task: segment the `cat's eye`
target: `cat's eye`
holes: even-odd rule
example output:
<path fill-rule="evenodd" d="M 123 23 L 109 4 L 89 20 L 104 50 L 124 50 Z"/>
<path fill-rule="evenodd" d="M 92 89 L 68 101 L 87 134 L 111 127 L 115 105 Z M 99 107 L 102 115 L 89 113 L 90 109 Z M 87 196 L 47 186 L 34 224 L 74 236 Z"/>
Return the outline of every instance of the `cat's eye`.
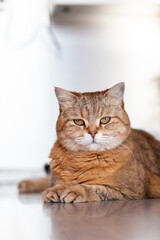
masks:
<path fill-rule="evenodd" d="M 84 120 L 80 119 L 77 119 L 73 120 L 76 125 L 81 126 L 85 125 L 85 124 Z"/>
<path fill-rule="evenodd" d="M 109 117 L 104 117 L 100 119 L 100 123 L 102 124 L 106 124 L 109 123 L 109 122 L 111 118 Z"/>

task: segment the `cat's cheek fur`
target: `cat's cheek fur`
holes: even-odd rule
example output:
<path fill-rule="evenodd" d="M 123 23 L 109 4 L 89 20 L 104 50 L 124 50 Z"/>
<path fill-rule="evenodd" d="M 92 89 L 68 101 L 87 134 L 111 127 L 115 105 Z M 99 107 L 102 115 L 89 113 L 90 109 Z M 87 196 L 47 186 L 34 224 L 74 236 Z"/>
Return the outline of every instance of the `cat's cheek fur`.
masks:
<path fill-rule="evenodd" d="M 118 147 L 124 140 L 124 138 L 119 138 L 119 136 L 117 135 L 112 136 L 112 134 L 110 134 L 106 137 L 105 138 L 101 132 L 98 132 L 95 137 L 94 139 L 94 143 L 92 137 L 88 134 L 86 133 L 84 136 L 84 140 L 85 141 L 81 142 L 81 147 L 85 148 L 88 151 L 103 151 L 107 149 L 109 150 Z M 121 133 L 125 133 L 125 128 L 124 127 Z"/>
<path fill-rule="evenodd" d="M 78 143 L 82 143 L 80 144 L 85 146 L 92 143 L 93 141 L 93 140 L 90 134 L 86 133 L 84 133 L 82 139 L 82 141 Z M 77 141 L 76 138 L 75 141 Z"/>

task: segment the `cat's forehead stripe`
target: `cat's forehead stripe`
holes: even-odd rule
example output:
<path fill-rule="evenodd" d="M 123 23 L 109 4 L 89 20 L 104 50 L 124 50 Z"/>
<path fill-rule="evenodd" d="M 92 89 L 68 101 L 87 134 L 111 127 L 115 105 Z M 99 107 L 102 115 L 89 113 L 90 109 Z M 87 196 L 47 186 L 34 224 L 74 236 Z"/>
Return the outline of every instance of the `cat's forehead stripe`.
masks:
<path fill-rule="evenodd" d="M 93 105 L 90 105 L 80 108 L 80 113 L 82 118 L 90 120 L 96 119 L 104 114 L 104 110 L 103 107 L 99 106 L 101 105 L 97 105 L 91 104 Z"/>
<path fill-rule="evenodd" d="M 81 109 L 81 115 L 83 118 L 87 118 L 85 117 L 89 118 L 90 112 L 90 111 L 88 107 L 89 106 L 85 106 L 85 107 Z"/>

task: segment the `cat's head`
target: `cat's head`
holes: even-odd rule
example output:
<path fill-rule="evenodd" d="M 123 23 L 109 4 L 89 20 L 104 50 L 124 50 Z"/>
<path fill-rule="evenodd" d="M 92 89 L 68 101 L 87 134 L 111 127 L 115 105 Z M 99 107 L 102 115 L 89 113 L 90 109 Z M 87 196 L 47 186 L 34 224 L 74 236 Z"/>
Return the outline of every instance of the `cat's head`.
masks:
<path fill-rule="evenodd" d="M 125 86 L 124 83 L 119 83 L 108 90 L 103 91 L 84 93 L 71 92 L 60 88 L 55 87 L 55 92 L 59 103 L 60 109 L 60 114 L 57 121 L 57 136 L 59 141 L 63 146 L 69 150 L 76 151 L 103 151 L 107 149 L 109 150 L 117 147 L 128 137 L 130 130 L 130 122 L 127 114 L 124 108 L 123 98 Z"/>

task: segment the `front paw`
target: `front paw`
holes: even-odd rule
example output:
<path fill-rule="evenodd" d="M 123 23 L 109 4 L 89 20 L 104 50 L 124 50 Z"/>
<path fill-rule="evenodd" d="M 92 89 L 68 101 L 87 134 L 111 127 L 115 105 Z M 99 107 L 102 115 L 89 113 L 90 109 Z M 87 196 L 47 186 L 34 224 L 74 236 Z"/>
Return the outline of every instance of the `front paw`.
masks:
<path fill-rule="evenodd" d="M 92 188 L 92 186 L 82 185 L 77 184 L 77 185 L 70 186 L 66 188 L 66 187 L 60 185 L 60 186 L 57 185 L 53 187 L 47 189 L 43 192 L 43 196 L 44 202 L 63 202 L 67 203 L 78 202 L 85 202 L 92 201 L 90 202 L 97 201 L 101 201 L 101 199 L 97 193 Z"/>
<path fill-rule="evenodd" d="M 56 186 L 48 188 L 42 193 L 43 198 L 44 202 L 48 203 L 51 202 L 60 202 L 60 196 L 64 189 L 64 187 L 62 186 L 57 186 L 56 184 Z"/>
<path fill-rule="evenodd" d="M 63 202 L 67 203 L 76 202 L 88 202 L 89 200 L 88 196 L 87 198 L 87 193 L 85 188 L 83 186 L 77 185 L 73 185 L 75 186 L 71 186 L 65 189 L 62 193 L 60 197 L 60 201 Z"/>

